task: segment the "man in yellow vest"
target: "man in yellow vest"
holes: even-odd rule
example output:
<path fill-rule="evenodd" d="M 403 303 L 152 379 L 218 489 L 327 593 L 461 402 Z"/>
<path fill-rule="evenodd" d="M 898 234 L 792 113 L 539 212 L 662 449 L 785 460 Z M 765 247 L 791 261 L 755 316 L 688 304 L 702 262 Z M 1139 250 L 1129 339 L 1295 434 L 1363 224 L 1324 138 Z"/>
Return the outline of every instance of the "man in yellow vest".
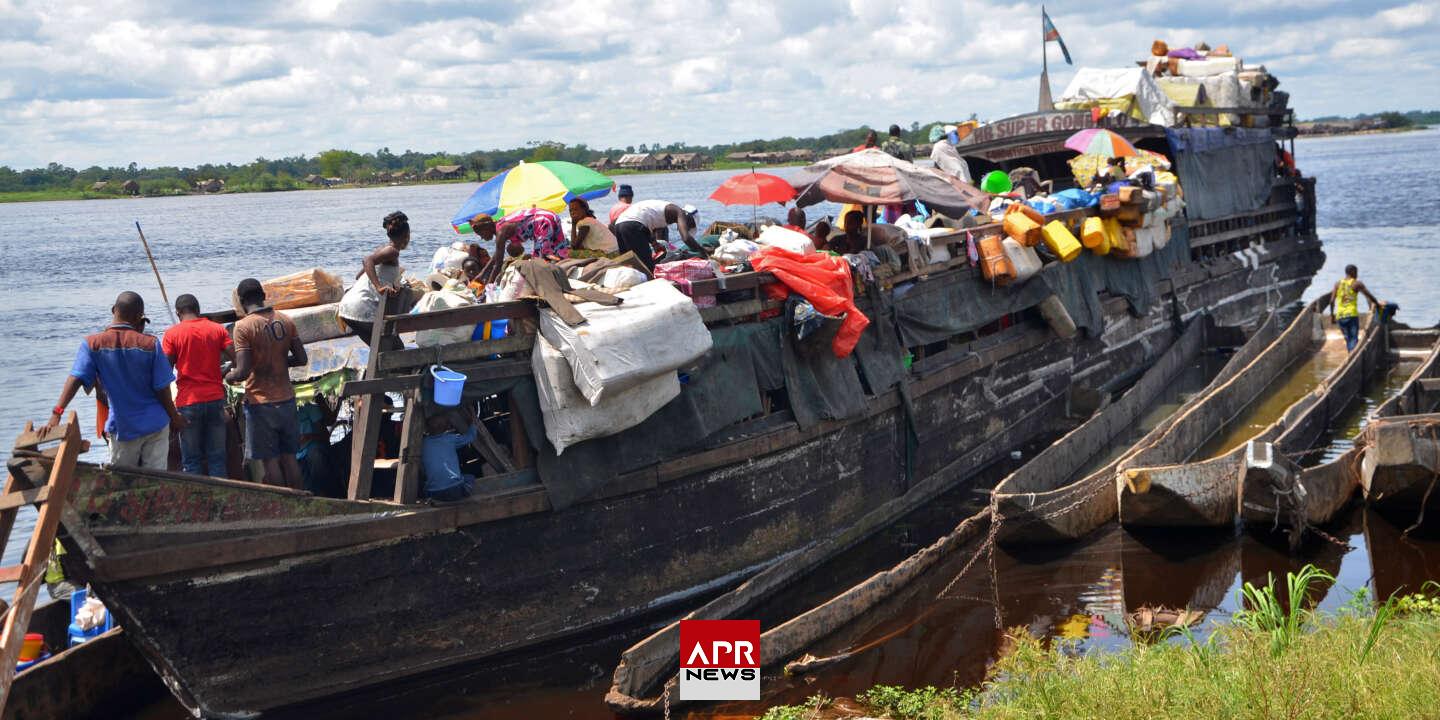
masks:
<path fill-rule="evenodd" d="M 1354 264 L 1345 266 L 1345 276 L 1334 287 L 1331 294 L 1330 305 L 1332 321 L 1336 323 L 1342 331 L 1348 350 L 1352 350 L 1358 341 L 1359 318 L 1358 307 L 1358 295 L 1364 295 L 1372 313 L 1383 308 L 1384 304 L 1377 300 L 1358 279 L 1358 269 Z"/>

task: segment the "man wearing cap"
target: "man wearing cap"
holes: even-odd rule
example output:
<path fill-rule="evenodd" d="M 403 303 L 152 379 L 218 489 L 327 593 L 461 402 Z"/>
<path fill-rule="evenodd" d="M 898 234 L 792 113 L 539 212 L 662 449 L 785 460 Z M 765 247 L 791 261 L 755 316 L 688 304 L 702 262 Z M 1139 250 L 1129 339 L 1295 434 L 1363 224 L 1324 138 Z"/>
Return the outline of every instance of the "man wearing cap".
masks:
<path fill-rule="evenodd" d="M 187 421 L 187 426 L 180 436 L 181 466 L 186 473 L 225 477 L 227 473 L 225 397 L 221 368 L 222 359 L 234 360 L 231 338 L 224 327 L 200 315 L 200 306 L 194 295 L 184 293 L 175 300 L 175 308 L 180 321 L 165 331 L 161 342 L 162 350 L 176 370 L 178 392 L 174 401 L 178 411 Z"/>
<path fill-rule="evenodd" d="M 258 460 L 264 465 L 264 483 L 303 490 L 303 474 L 295 456 L 299 448 L 299 425 L 294 391 L 287 368 L 306 365 L 308 358 L 293 321 L 288 316 L 265 305 L 265 292 L 259 280 L 248 278 L 238 284 L 236 294 L 246 315 L 234 325 L 235 366 L 224 378 L 229 383 L 245 383 L 245 455 L 248 460 Z"/>
<path fill-rule="evenodd" d="M 632 186 L 627 184 L 621 184 L 618 189 L 617 196 L 618 203 L 610 209 L 608 218 L 609 222 L 612 226 L 616 224 L 619 216 L 634 202 L 634 192 Z"/>
<path fill-rule="evenodd" d="M 632 204 L 617 217 L 616 234 L 620 250 L 633 252 L 645 265 L 648 270 L 653 270 L 654 259 L 651 247 L 657 231 L 667 229 L 670 224 L 675 224 L 683 242 L 702 257 L 708 257 L 709 253 L 694 240 L 696 207 L 690 206 L 682 207 L 663 200 L 643 200 Z"/>
<path fill-rule="evenodd" d="M 49 428 L 58 425 L 66 408 L 80 387 L 95 388 L 110 409 L 110 424 L 105 431 L 110 444 L 110 464 L 164 470 L 168 467 L 170 427 L 183 432 L 187 421 L 176 409 L 169 389 L 175 374 L 156 337 L 142 332 L 145 323 L 143 299 L 136 293 L 127 291 L 118 295 L 112 308 L 112 323 L 103 331 L 87 336 L 77 351 L 72 368 L 47 424 Z"/>

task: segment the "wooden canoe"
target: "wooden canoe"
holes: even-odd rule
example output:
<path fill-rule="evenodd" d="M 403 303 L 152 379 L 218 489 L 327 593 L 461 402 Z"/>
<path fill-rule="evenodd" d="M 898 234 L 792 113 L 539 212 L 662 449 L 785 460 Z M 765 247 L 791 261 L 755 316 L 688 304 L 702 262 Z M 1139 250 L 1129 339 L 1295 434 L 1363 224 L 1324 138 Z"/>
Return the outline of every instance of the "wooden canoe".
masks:
<path fill-rule="evenodd" d="M 1379 511 L 1407 524 L 1417 521 L 1426 503 L 1427 492 L 1431 495 L 1429 507 L 1434 507 L 1435 499 L 1430 487 L 1440 468 L 1440 431 L 1440 415 L 1435 412 L 1440 405 L 1440 343 L 1437 343 L 1408 380 L 1403 388 L 1374 411 L 1355 452 L 1360 455 L 1360 483 L 1365 500 Z"/>
<path fill-rule="evenodd" d="M 1317 299 L 1300 311 L 1288 328 L 1253 360 L 1230 379 L 1195 402 L 1167 428 L 1162 435 L 1121 462 L 1114 477 L 1121 522 L 1130 526 L 1173 527 L 1222 527 L 1234 524 L 1239 512 L 1239 494 L 1247 444 L 1243 443 L 1210 458 L 1195 459 L 1209 442 L 1226 432 L 1258 402 L 1283 402 L 1279 392 L 1290 373 L 1317 354 L 1325 345 L 1327 333 L 1323 318 L 1328 295 Z M 1372 318 L 1362 329 L 1361 342 L 1348 359 L 1285 408 L 1278 418 L 1248 439 L 1270 442 L 1294 425 L 1304 424 L 1307 430 L 1297 433 L 1297 439 L 1309 433 L 1312 440 L 1326 425 L 1314 411 L 1315 404 L 1324 403 L 1332 393 L 1340 395 L 1358 390 L 1359 383 L 1340 383 L 1340 375 L 1356 363 L 1355 355 L 1370 356 L 1383 337 Z"/>
<path fill-rule="evenodd" d="M 1330 391 L 1324 401 L 1312 405 L 1272 442 L 1252 441 L 1246 453 L 1246 467 L 1241 492 L 1241 515 L 1244 522 L 1252 527 L 1289 528 L 1292 545 L 1298 544 L 1303 527 L 1327 524 L 1350 500 L 1361 483 L 1363 442 L 1359 442 L 1335 460 L 1303 469 L 1292 460 L 1295 455 L 1311 447 L 1316 436 L 1340 414 L 1366 380 L 1384 368 L 1391 336 L 1404 343 L 1428 338 L 1429 352 L 1403 385 L 1369 414 L 1367 426 L 1405 412 L 1404 408 L 1423 411 L 1433 409 L 1440 400 L 1440 389 L 1426 382 L 1440 373 L 1440 349 L 1436 332 L 1401 328 L 1385 333 L 1386 339 L 1353 354 L 1326 384 Z"/>
<path fill-rule="evenodd" d="M 1179 376 L 1206 348 L 1214 346 L 1221 336 L 1227 339 L 1235 337 L 1234 328 L 1216 328 L 1207 316 L 1192 321 L 1171 348 L 1118 400 L 1102 409 L 999 483 L 990 495 L 998 542 L 1010 546 L 1077 540 L 1116 517 L 1116 496 L 1111 490 L 1116 466 L 1126 453 L 1099 469 L 1076 479 L 1077 474 L 1105 453 L 1155 405 Z M 1168 426 L 1168 418 L 1145 437 L 1151 438 Z"/>

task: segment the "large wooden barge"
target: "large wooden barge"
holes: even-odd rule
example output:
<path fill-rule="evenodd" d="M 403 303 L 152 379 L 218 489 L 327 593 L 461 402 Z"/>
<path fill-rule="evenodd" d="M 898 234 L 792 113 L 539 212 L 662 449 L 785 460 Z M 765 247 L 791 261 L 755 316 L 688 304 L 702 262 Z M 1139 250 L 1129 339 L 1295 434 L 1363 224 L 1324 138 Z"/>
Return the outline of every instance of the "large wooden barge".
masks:
<path fill-rule="evenodd" d="M 701 598 L 816 546 L 855 543 L 1026 441 L 1052 431 L 1076 392 L 1122 388 L 1169 348 L 1184 323 L 1207 314 L 1218 324 L 1254 327 L 1277 306 L 1297 300 L 1325 258 L 1313 229 L 1313 181 L 1274 173 L 1274 139 L 1168 138 L 1165 128 L 1127 122 L 1115 129 L 1142 147 L 1173 155 L 1191 207 L 1207 210 L 1171 219 L 1172 242 L 1147 258 L 1124 260 L 1087 255 L 1070 264 L 1053 263 L 1022 286 L 993 287 L 967 262 L 963 229 L 950 240 L 952 261 L 900 274 L 869 288 L 859 307 L 872 319 L 852 360 L 799 352 L 762 290 L 775 278 L 748 272 L 691 292 L 719 294 L 720 303 L 703 311 L 715 348 L 693 368 L 682 395 L 638 427 L 554 453 L 539 423 L 530 358 L 537 306 L 530 302 L 483 305 L 417 315 L 388 315 L 375 325 L 365 377 L 343 391 L 356 400 L 350 499 L 331 499 L 253 483 L 82 463 L 64 520 L 67 570 L 92 585 L 181 702 L 206 717 L 243 717 L 553 641 Z M 466 397 L 483 398 L 495 441 L 487 451 L 511 470 L 481 480 L 472 501 L 443 505 L 415 504 L 424 395 L 422 369 L 438 361 L 468 375 Z M 1021 130 L 963 150 L 977 169 L 1052 166 L 1058 152 L 1046 144 L 1054 126 L 1095 124 L 1088 111 L 1004 120 Z M 509 319 L 513 333 L 499 340 L 387 351 L 393 334 Z M 408 401 L 394 457 L 377 457 L 382 393 L 401 393 Z M 1067 339 L 1052 331 L 1037 307 L 1057 295 L 1081 332 Z M 18 482 L 43 483 L 46 457 L 19 452 L 9 466 Z M 1244 185 L 1249 191 L 1195 202 L 1224 183 Z M 974 237 L 1002 231 L 997 224 L 968 228 Z M 1242 166 L 1260 176 L 1220 177 Z"/>

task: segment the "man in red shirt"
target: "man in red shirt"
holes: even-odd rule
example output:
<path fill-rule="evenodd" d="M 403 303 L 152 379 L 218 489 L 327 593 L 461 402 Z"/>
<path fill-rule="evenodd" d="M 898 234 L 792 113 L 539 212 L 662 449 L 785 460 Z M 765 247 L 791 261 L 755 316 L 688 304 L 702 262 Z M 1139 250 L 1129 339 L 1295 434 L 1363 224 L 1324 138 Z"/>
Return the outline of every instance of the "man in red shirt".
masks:
<path fill-rule="evenodd" d="M 174 306 L 181 322 L 165 331 L 161 343 L 163 351 L 176 369 L 178 392 L 175 402 L 178 412 L 187 419 L 187 426 L 179 435 L 183 472 L 226 478 L 227 472 L 226 441 L 227 437 L 221 364 L 222 357 L 234 361 L 231 338 L 223 326 L 201 316 L 198 300 L 192 294 L 183 294 L 176 299 Z"/>

